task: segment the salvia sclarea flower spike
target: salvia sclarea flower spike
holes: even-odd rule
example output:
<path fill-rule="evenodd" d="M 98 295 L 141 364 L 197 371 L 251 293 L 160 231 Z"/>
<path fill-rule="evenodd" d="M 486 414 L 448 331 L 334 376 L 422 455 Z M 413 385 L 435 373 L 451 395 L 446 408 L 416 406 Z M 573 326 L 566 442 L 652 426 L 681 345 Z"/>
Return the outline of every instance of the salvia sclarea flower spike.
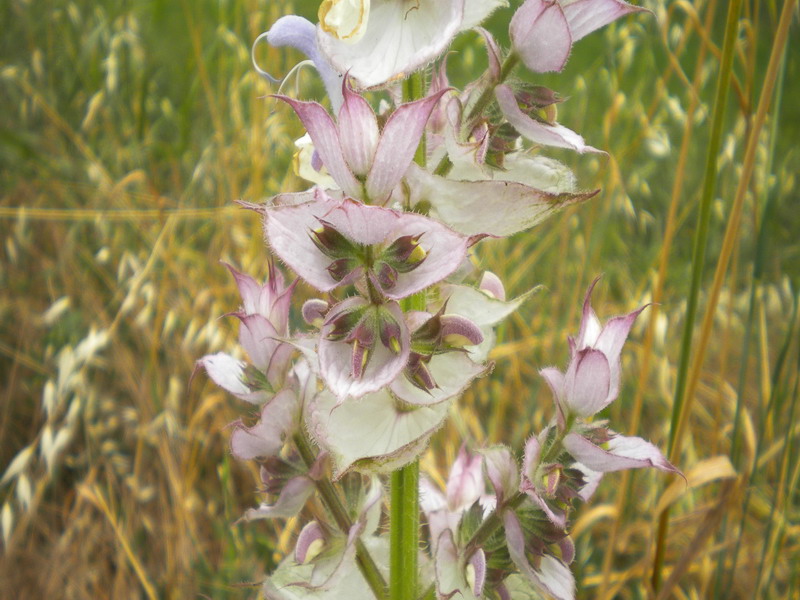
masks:
<path fill-rule="evenodd" d="M 324 0 L 317 25 L 296 16 L 282 17 L 260 39 L 276 47 L 294 47 L 306 54 L 320 72 L 332 106 L 330 114 L 321 104 L 276 96 L 291 106 L 308 132 L 299 142 L 298 173 L 317 185 L 303 192 L 279 194 L 258 210 L 263 216 L 266 241 L 276 257 L 323 297 L 308 299 L 299 311 L 308 328 L 291 331 L 288 309 L 296 283 L 288 285 L 272 263 L 265 285 L 229 267 L 241 294 L 239 339 L 250 363 L 220 352 L 197 361 L 218 385 L 259 408 L 249 421 L 232 424 L 231 451 L 237 458 L 259 460 L 262 490 L 270 500 L 245 513 L 245 520 L 312 515 L 297 536 L 296 548 L 267 580 L 262 591 L 271 600 L 381 597 L 380 579 L 389 577 L 389 541 L 381 527 L 383 485 L 378 477 L 418 459 L 458 398 L 476 378 L 491 372 L 490 352 L 496 340 L 495 327 L 530 297 L 532 291 L 507 301 L 502 281 L 487 271 L 475 286 L 467 250 L 484 237 L 505 237 L 534 226 L 560 208 L 592 197 L 597 191 L 579 192 L 573 172 L 557 161 L 537 154 L 539 147 L 561 147 L 582 153 L 598 151 L 556 120 L 560 95 L 542 86 L 508 81 L 509 68 L 519 61 L 535 72 L 561 71 L 576 40 L 622 16 L 641 9 L 620 0 L 525 0 L 510 22 L 511 49 L 506 55 L 488 32 L 480 29 L 490 58 L 487 72 L 460 92 L 449 85 L 443 58 L 426 93 L 411 102 L 399 103 L 398 81 L 442 56 L 456 34 L 477 25 L 506 0 Z M 529 438 L 519 456 L 503 445 L 470 452 L 462 446 L 443 491 L 423 476 L 420 492 L 431 551 L 418 553 L 422 582 L 441 599 L 549 597 L 574 600 L 575 584 L 569 566 L 576 552 L 568 532 L 574 502 L 588 500 L 605 472 L 642 466 L 677 472 L 655 446 L 639 438 L 621 436 L 593 417 L 619 396 L 621 349 L 640 310 L 600 323 L 587 295 L 579 335 L 570 341 L 570 361 L 564 373 L 554 368 L 541 370 L 555 397 L 556 416 L 544 430 Z M 357 90 L 388 89 L 391 102 L 382 102 L 379 115 Z M 413 161 L 424 138 L 427 164 Z"/>

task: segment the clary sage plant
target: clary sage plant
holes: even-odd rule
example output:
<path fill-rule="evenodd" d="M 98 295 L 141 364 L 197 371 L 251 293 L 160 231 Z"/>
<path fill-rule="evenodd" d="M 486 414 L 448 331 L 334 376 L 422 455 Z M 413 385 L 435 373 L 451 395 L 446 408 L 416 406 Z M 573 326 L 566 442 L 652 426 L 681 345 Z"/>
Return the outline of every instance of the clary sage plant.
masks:
<path fill-rule="evenodd" d="M 551 366 L 540 371 L 554 398 L 553 419 L 543 431 L 533 432 L 520 451 L 504 446 L 460 449 L 444 490 L 419 471 L 417 460 L 460 396 L 476 378 L 490 376 L 494 328 L 525 301 L 530 293 L 508 300 L 502 281 L 491 272 L 476 273 L 468 257 L 472 247 L 531 228 L 565 206 L 585 201 L 598 191 L 580 191 L 569 168 L 540 153 L 548 146 L 598 153 L 576 133 L 554 121 L 561 96 L 546 87 L 520 83 L 510 77 L 517 66 L 538 73 L 562 70 L 576 41 L 613 20 L 643 10 L 620 0 L 526 0 L 512 16 L 509 27 L 511 48 L 505 53 L 480 23 L 506 0 L 324 0 L 317 25 L 295 15 L 281 18 L 255 42 L 297 48 L 310 58 L 324 82 L 331 107 L 282 95 L 274 96 L 292 108 L 308 133 L 298 143 L 297 172 L 314 185 L 306 191 L 281 193 L 263 205 L 247 204 L 261 215 L 269 251 L 299 278 L 289 283 L 270 257 L 268 278 L 263 284 L 229 266 L 241 295 L 239 339 L 250 363 L 222 353 L 205 356 L 198 363 L 218 385 L 259 410 L 255 425 L 234 424 L 231 451 L 239 459 L 259 461 L 265 502 L 245 514 L 245 520 L 305 517 L 293 551 L 265 581 L 262 594 L 269 599 L 551 598 L 571 600 L 576 590 L 569 566 L 576 553 L 568 532 L 574 504 L 589 500 L 605 472 L 644 467 L 676 472 L 656 447 L 641 438 L 620 435 L 594 416 L 617 398 L 620 386 L 620 358 L 625 340 L 642 309 L 601 323 L 590 305 L 592 286 L 587 293 L 579 332 L 568 340 L 571 358 L 563 371 Z M 485 39 L 489 68 L 461 91 L 448 84 L 445 52 L 455 35 L 475 27 Z M 319 296 L 296 307 L 291 299 L 297 285 L 310 286 Z"/>

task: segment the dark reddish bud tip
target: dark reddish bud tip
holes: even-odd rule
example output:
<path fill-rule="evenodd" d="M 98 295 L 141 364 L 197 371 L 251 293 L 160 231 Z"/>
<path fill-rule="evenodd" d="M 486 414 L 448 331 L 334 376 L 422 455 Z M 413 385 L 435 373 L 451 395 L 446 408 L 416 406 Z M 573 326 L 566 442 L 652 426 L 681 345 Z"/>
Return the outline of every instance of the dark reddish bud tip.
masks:
<path fill-rule="evenodd" d="M 355 249 L 353 243 L 335 229 L 332 224 L 322 219 L 318 219 L 320 226 L 310 230 L 309 235 L 316 246 L 322 253 L 331 258 L 340 258 L 352 256 Z"/>

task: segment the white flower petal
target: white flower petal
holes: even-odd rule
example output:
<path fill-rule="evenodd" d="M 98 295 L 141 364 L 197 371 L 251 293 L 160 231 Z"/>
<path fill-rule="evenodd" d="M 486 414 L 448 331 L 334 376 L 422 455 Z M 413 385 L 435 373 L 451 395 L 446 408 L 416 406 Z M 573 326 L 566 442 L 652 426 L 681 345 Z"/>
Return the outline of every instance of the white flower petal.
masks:
<path fill-rule="evenodd" d="M 317 40 L 320 50 L 340 72 L 348 72 L 351 77 L 355 78 L 359 86 L 367 88 L 377 86 L 397 78 L 403 78 L 435 59 L 444 51 L 462 26 L 464 0 L 441 1 L 421 0 L 416 4 L 391 0 L 372 0 L 367 28 L 360 40 L 354 43 L 339 40 L 319 27 Z"/>

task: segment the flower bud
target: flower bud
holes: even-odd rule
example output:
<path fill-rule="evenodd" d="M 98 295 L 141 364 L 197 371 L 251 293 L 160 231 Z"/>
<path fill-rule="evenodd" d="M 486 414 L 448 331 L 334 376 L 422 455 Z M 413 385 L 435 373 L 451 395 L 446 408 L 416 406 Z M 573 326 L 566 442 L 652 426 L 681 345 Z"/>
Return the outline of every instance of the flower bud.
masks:
<path fill-rule="evenodd" d="M 384 262 L 380 264 L 376 274 L 377 282 L 381 289 L 386 290 L 393 288 L 397 282 L 398 276 L 398 271 L 389 264 Z"/>
<path fill-rule="evenodd" d="M 399 237 L 383 252 L 381 259 L 401 273 L 406 273 L 411 271 L 418 267 L 427 257 L 427 252 L 419 243 L 422 234 L 416 235 L 408 235 Z"/>
<path fill-rule="evenodd" d="M 429 391 L 437 387 L 437 385 L 432 376 L 426 364 L 429 359 L 418 354 L 412 352 L 408 362 L 404 371 L 406 378 L 415 386 L 424 391 Z"/>
<path fill-rule="evenodd" d="M 322 552 L 325 546 L 325 541 L 324 532 L 318 521 L 312 521 L 303 527 L 298 537 L 297 544 L 295 548 L 295 561 L 299 564 L 307 564 Z"/>
<path fill-rule="evenodd" d="M 332 224 L 322 219 L 318 219 L 320 226 L 311 230 L 309 234 L 312 241 L 321 252 L 327 256 L 335 259 L 352 257 L 355 251 L 354 244 L 348 239 L 334 228 Z"/>
<path fill-rule="evenodd" d="M 360 305 L 348 310 L 339 312 L 327 320 L 323 325 L 333 325 L 332 329 L 327 333 L 326 339 L 333 341 L 340 341 L 346 339 L 363 317 L 368 307 Z"/>
<path fill-rule="evenodd" d="M 363 373 L 369 361 L 376 338 L 373 319 L 366 317 L 357 325 L 345 339 L 345 341 L 352 344 L 352 374 L 355 379 L 359 379 Z"/>
<path fill-rule="evenodd" d="M 333 261 L 326 269 L 327 271 L 336 282 L 340 282 L 352 272 L 359 265 L 354 258 L 344 257 Z"/>
<path fill-rule="evenodd" d="M 304 303 L 301 311 L 304 321 L 309 325 L 319 328 L 324 324 L 324 318 L 330 307 L 328 302 L 321 299 L 310 299 Z"/>
<path fill-rule="evenodd" d="M 524 85 L 522 89 L 518 90 L 515 95 L 520 106 L 524 111 L 526 107 L 530 109 L 541 108 L 562 102 L 564 100 L 562 96 L 556 92 L 544 86 L 532 85 Z"/>
<path fill-rule="evenodd" d="M 444 315 L 440 317 L 441 323 L 441 333 L 443 345 L 450 349 L 458 349 L 479 344 L 483 341 L 483 335 L 479 327 L 475 325 L 472 321 L 464 317 L 457 315 Z"/>
<path fill-rule="evenodd" d="M 392 316 L 384 312 L 380 317 L 379 333 L 382 344 L 394 354 L 399 354 L 401 349 L 400 340 L 402 328 Z"/>

